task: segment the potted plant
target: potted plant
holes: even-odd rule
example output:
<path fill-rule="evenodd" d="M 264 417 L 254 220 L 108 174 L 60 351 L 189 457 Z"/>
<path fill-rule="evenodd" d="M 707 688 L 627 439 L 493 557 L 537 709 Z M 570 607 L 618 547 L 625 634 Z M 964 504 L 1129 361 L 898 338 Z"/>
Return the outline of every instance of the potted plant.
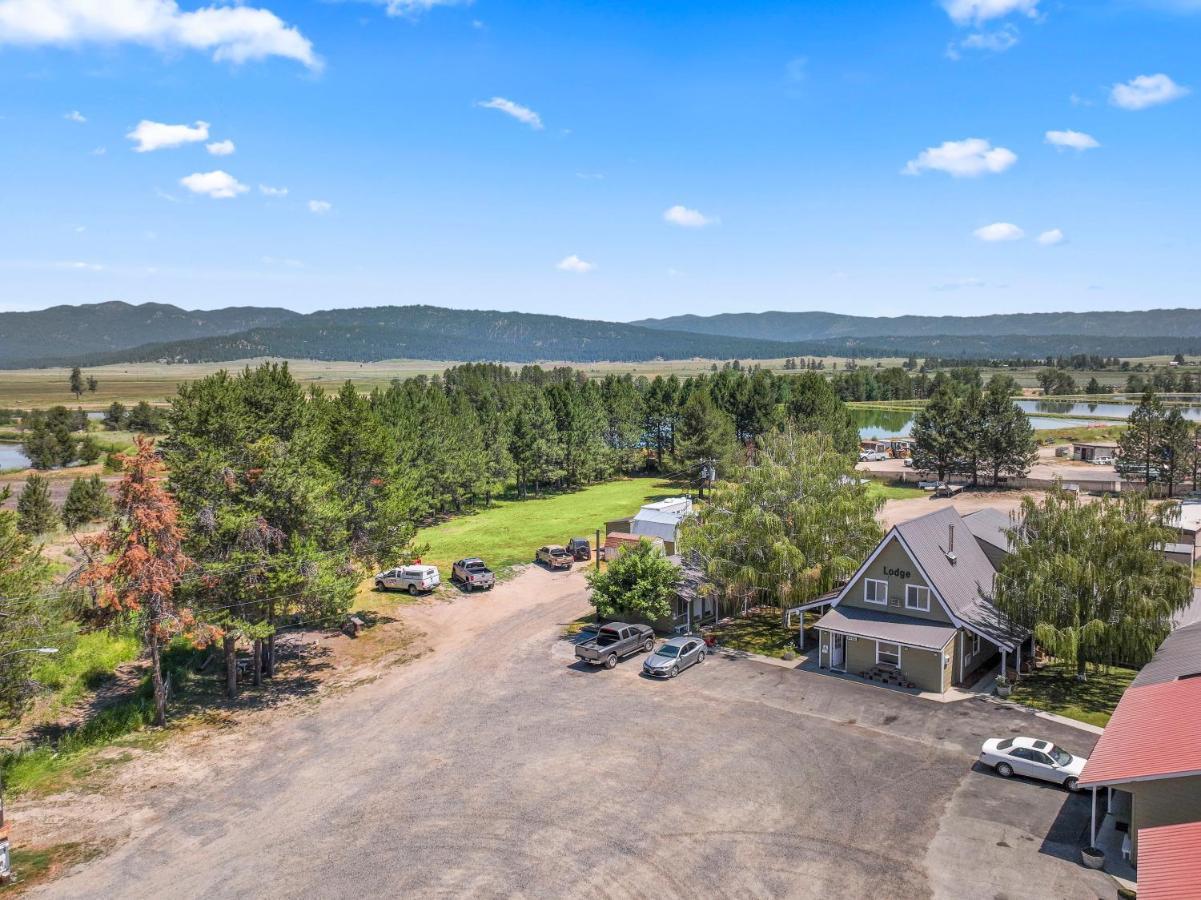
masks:
<path fill-rule="evenodd" d="M 1103 866 L 1105 857 L 1103 851 L 1097 847 L 1089 846 L 1082 849 L 1081 854 L 1082 862 L 1085 867 L 1096 870 L 1100 870 Z"/>
<path fill-rule="evenodd" d="M 1003 675 L 998 675 L 995 681 L 995 690 L 998 697 L 1005 698 L 1009 697 L 1012 691 L 1012 683 Z"/>

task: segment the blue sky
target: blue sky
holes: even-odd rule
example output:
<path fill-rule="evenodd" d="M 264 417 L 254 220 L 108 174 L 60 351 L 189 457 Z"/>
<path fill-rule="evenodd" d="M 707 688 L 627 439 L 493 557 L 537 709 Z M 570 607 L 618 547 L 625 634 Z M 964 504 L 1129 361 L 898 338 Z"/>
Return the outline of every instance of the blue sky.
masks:
<path fill-rule="evenodd" d="M 751 3 L 500 2 L 254 0 L 205 8 L 186 0 L 0 0 L 0 311 L 114 299 L 169 302 L 193 308 L 256 304 L 299 309 L 414 303 L 541 312 L 622 320 L 686 313 L 817 309 L 878 315 L 1197 306 L 1200 264 L 1201 0 L 984 0 Z"/>

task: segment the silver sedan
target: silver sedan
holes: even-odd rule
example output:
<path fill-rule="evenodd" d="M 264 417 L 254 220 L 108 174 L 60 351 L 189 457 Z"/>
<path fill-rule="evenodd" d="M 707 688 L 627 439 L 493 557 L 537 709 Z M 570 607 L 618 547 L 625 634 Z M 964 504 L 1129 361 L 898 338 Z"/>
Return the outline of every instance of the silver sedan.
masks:
<path fill-rule="evenodd" d="M 667 640 L 649 657 L 644 661 L 643 670 L 646 675 L 664 678 L 673 678 L 688 667 L 703 662 L 705 655 L 705 644 L 701 638 L 694 636 L 682 636 Z"/>

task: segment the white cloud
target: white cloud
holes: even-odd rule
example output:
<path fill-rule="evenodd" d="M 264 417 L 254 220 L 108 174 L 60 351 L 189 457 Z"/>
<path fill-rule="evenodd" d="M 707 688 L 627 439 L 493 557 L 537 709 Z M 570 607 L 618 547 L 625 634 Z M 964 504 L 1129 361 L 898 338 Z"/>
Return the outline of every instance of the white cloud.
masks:
<path fill-rule="evenodd" d="M 987 139 L 970 138 L 959 141 L 946 141 L 938 147 L 926 148 L 916 158 L 908 162 L 902 173 L 909 175 L 917 175 L 926 170 L 943 171 L 955 177 L 974 177 L 989 173 L 995 174 L 1005 171 L 1017 161 L 1017 155 L 1007 148 L 993 147 Z"/>
<path fill-rule="evenodd" d="M 664 211 L 663 216 L 664 221 L 681 227 L 692 228 L 700 228 L 720 222 L 719 217 L 708 216 L 695 209 L 688 208 L 682 205 L 675 205 Z"/>
<path fill-rule="evenodd" d="M 382 0 L 389 16 L 415 17 L 436 7 L 461 5 L 472 2 L 471 0 Z M 372 0 L 378 4 L 381 0 Z"/>
<path fill-rule="evenodd" d="M 321 215 L 332 211 L 332 203 L 324 200 L 309 200 L 307 205 L 310 212 Z"/>
<path fill-rule="evenodd" d="M 209 154 L 216 156 L 228 156 L 233 154 L 237 148 L 232 140 L 226 139 L 224 140 L 206 144 L 206 148 Z"/>
<path fill-rule="evenodd" d="M 108 44 L 131 43 L 166 51 L 181 48 L 211 52 L 214 60 L 236 63 L 276 56 L 295 60 L 315 70 L 322 66 L 309 39 L 269 10 L 240 5 L 216 3 L 186 13 L 175 0 L 0 0 L 0 43 L 30 45 L 74 46 L 91 43 Z"/>
<path fill-rule="evenodd" d="M 107 148 L 103 146 L 99 146 L 90 151 L 90 155 L 95 156 L 104 156 L 107 152 Z"/>
<path fill-rule="evenodd" d="M 86 117 L 82 113 L 77 110 L 70 111 L 72 112 L 64 114 L 63 118 L 69 121 L 82 124 L 88 121 Z"/>
<path fill-rule="evenodd" d="M 1016 13 L 1032 18 L 1037 17 L 1039 0 L 942 0 L 942 7 L 957 25 L 979 24 L 990 20 L 1003 18 Z"/>
<path fill-rule="evenodd" d="M 66 269 L 82 271 L 100 271 L 104 268 L 102 265 L 81 261 L 64 261 L 56 263 L 56 267 Z"/>
<path fill-rule="evenodd" d="M 289 192 L 288 187 L 273 187 L 259 183 L 258 188 L 260 193 L 265 196 L 278 198 L 287 196 Z"/>
<path fill-rule="evenodd" d="M 1014 241 L 1022 238 L 1026 235 L 1021 228 L 1011 223 L 999 222 L 976 229 L 972 234 L 981 241 L 990 242 Z"/>
<path fill-rule="evenodd" d="M 478 107 L 488 109 L 494 109 L 512 117 L 536 130 L 542 130 L 544 126 L 539 115 L 531 109 L 502 97 L 494 97 L 490 100 L 477 102 Z"/>
<path fill-rule="evenodd" d="M 1070 130 L 1057 131 L 1053 130 L 1045 132 L 1046 142 L 1061 150 L 1066 149 L 1073 149 L 1079 151 L 1098 148 L 1100 144 L 1094 137 L 1086 133 Z"/>
<path fill-rule="evenodd" d="M 969 50 L 985 52 L 1000 53 L 1007 51 L 1019 42 L 1019 33 L 1017 28 L 1011 24 L 1007 24 L 996 31 L 988 32 L 980 31 L 968 35 L 958 42 L 953 42 L 948 46 L 946 55 L 953 60 L 957 60 L 961 58 L 960 50 Z"/>
<path fill-rule="evenodd" d="M 263 256 L 261 260 L 263 264 L 271 266 L 278 266 L 288 268 L 304 268 L 303 262 L 297 259 L 268 256 Z"/>
<path fill-rule="evenodd" d="M 1066 236 L 1061 229 L 1055 228 L 1042 232 L 1037 239 L 1038 243 L 1044 246 L 1052 246 L 1066 242 Z"/>
<path fill-rule="evenodd" d="M 216 170 L 208 173 L 195 173 L 180 179 L 180 184 L 194 193 L 203 194 L 215 199 L 224 199 L 233 198 L 249 190 L 245 185 L 240 183 L 232 175 L 220 170 Z"/>
<path fill-rule="evenodd" d="M 1127 110 L 1139 110 L 1173 101 L 1182 98 L 1190 93 L 1190 89 L 1176 83 L 1166 74 L 1161 73 L 1153 75 L 1140 75 L 1125 83 L 1113 85 L 1109 99 L 1112 104 Z"/>
<path fill-rule="evenodd" d="M 137 152 L 149 152 L 157 150 L 182 146 L 186 144 L 204 141 L 209 138 L 209 122 L 197 121 L 194 126 L 182 125 L 172 125 L 146 120 L 142 120 L 126 137 L 138 145 L 133 149 Z"/>
<path fill-rule="evenodd" d="M 586 261 L 574 254 L 564 258 L 556 264 L 556 268 L 562 271 L 580 274 L 585 274 L 591 272 L 596 268 L 595 264 Z"/>

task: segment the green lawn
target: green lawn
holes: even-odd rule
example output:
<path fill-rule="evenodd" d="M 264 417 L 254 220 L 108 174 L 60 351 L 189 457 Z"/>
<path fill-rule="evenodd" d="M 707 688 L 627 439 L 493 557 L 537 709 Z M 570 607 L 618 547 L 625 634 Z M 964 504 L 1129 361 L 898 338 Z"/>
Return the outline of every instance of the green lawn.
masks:
<path fill-rule="evenodd" d="M 780 658 L 789 652 L 796 652 L 797 628 L 785 629 L 781 624 L 781 614 L 775 611 L 751 612 L 746 617 L 738 617 L 713 629 L 713 633 L 722 647 L 745 652 Z"/>
<path fill-rule="evenodd" d="M 495 501 L 491 508 L 461 516 L 419 531 L 416 543 L 430 545 L 422 560 L 438 565 L 445 580 L 454 561 L 467 556 L 480 556 L 494 569 L 532 562 L 535 549 L 547 543 L 565 544 L 571 537 L 580 536 L 592 540 L 597 529 L 604 529 L 605 522 L 635 514 L 643 503 L 680 495 L 683 489 L 656 478 L 634 478 L 609 482 L 573 492 L 519 501 L 515 500 Z"/>
<path fill-rule="evenodd" d="M 1040 671 L 1022 677 L 1014 687 L 1010 698 L 1018 703 L 1101 727 L 1105 726 L 1123 693 L 1136 674 L 1136 670 L 1118 667 L 1104 669 L 1089 667 L 1087 682 L 1076 682 L 1074 667 L 1050 665 Z"/>
<path fill-rule="evenodd" d="M 912 499 L 927 496 L 928 492 L 916 487 L 893 483 L 885 483 L 873 480 L 868 486 L 868 490 L 871 495 L 880 497 L 886 500 Z"/>

